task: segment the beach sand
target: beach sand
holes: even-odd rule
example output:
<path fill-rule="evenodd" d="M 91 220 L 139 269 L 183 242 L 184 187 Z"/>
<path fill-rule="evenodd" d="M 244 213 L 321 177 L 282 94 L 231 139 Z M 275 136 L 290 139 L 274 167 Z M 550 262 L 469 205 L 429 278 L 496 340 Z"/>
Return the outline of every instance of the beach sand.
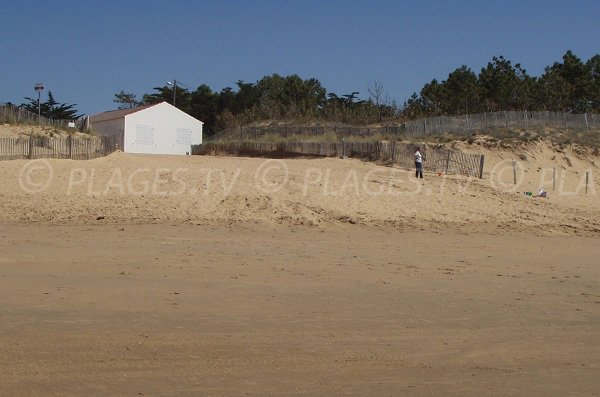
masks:
<path fill-rule="evenodd" d="M 402 232 L 395 229 L 355 225 L 330 227 L 324 230 L 304 226 L 268 225 L 199 226 L 187 225 L 103 225 L 99 226 L 15 225 L 2 227 L 0 275 L 0 387 L 3 395 L 148 395 L 152 396 L 301 395 L 370 395 L 471 396 L 488 395 L 535 396 L 562 395 L 591 396 L 598 392 L 600 303 L 597 237 L 538 237 L 518 231 L 510 235 L 451 232 Z"/>
<path fill-rule="evenodd" d="M 555 395 L 596 396 L 600 371 L 600 270 L 598 266 L 600 225 L 597 172 L 598 159 L 539 145 L 528 147 L 517 187 L 512 184 L 512 160 L 524 153 L 487 151 L 484 179 L 426 174 L 424 181 L 415 181 L 413 172 L 355 160 L 153 156 L 118 154 L 90 161 L 54 160 L 0 161 L 0 395 L 134 395 L 157 396 L 295 395 L 544 396 Z M 547 175 L 554 166 L 565 178 L 553 191 Z M 549 199 L 529 197 L 522 192 L 537 190 L 541 183 L 549 193 Z M 586 195 L 581 181 L 586 171 L 591 174 Z"/>
<path fill-rule="evenodd" d="M 17 160 L 0 162 L 0 223 L 40 222 L 57 224 L 104 223 L 254 223 L 300 224 L 325 227 L 331 224 L 346 223 L 432 230 L 455 226 L 473 230 L 495 226 L 501 231 L 528 230 L 546 234 L 559 233 L 600 234 L 600 201 L 597 194 L 600 190 L 600 161 L 597 157 L 579 158 L 573 153 L 552 152 L 547 146 L 539 145 L 522 152 L 506 152 L 486 151 L 484 179 L 428 174 L 424 180 L 414 179 L 414 172 L 351 159 L 273 159 L 199 156 L 156 156 L 119 153 L 89 161 L 59 160 Z M 527 152 L 527 161 L 518 160 L 517 185 L 513 184 L 512 160 Z M 549 192 L 549 199 L 528 198 L 523 192 L 536 194 L 540 185 Z M 553 166 L 557 175 L 553 190 L 552 178 Z M 588 194 L 585 193 L 586 171 L 588 175 Z"/>

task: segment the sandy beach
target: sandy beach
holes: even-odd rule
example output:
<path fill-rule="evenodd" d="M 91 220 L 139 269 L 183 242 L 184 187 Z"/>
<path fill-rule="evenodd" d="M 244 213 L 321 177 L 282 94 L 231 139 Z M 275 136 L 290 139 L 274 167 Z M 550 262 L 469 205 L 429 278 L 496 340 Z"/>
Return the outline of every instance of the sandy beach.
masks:
<path fill-rule="evenodd" d="M 597 160 L 535 146 L 527 150 L 518 186 L 512 186 L 512 160 L 517 153 L 485 152 L 488 163 L 484 179 L 427 174 L 423 181 L 416 181 L 412 172 L 354 160 L 326 159 L 280 159 L 114 155 L 91 161 L 51 160 L 0 162 L 0 395 L 99 395 L 191 396 L 266 395 L 339 395 L 500 396 L 597 395 L 600 372 L 600 278 L 598 238 L 600 232 Z M 554 191 L 547 172 L 555 167 L 566 176 Z M 525 196 L 524 191 L 537 191 L 541 181 L 549 193 L 548 199 Z M 581 181 L 586 171 L 593 174 L 586 195 Z"/>
<path fill-rule="evenodd" d="M 106 157 L 88 161 L 60 160 L 13 160 L 0 163 L 0 223 L 40 222 L 57 224 L 104 223 L 156 223 L 171 222 L 191 224 L 240 222 L 306 225 L 322 227 L 333 224 L 346 223 L 431 230 L 455 226 L 473 230 L 495 228 L 501 231 L 528 230 L 539 234 L 572 233 L 600 235 L 600 201 L 598 197 L 600 178 L 594 176 L 600 169 L 598 157 L 581 157 L 574 153 L 551 151 L 547 146 L 539 145 L 515 153 L 478 149 L 486 154 L 484 179 L 428 174 L 424 180 L 417 180 L 411 171 L 350 159 L 275 159 L 196 156 L 160 156 L 114 153 Z M 548 200 L 525 196 L 525 192 L 537 193 L 540 186 L 549 192 Z M 589 177 L 586 194 L 586 172 Z M 517 160 L 514 174 L 512 163 Z"/>
<path fill-rule="evenodd" d="M 600 305 L 597 239 L 588 237 L 536 237 L 523 232 L 511 235 L 417 232 L 353 225 L 320 230 L 307 226 L 255 225 L 209 226 L 176 225 L 86 226 L 11 225 L 2 228 L 0 287 L 2 310 L 0 317 L 0 365 L 3 395 L 149 395 L 153 396 L 300 395 L 509 395 L 513 396 L 590 395 L 597 393 L 600 353 L 597 343 Z"/>

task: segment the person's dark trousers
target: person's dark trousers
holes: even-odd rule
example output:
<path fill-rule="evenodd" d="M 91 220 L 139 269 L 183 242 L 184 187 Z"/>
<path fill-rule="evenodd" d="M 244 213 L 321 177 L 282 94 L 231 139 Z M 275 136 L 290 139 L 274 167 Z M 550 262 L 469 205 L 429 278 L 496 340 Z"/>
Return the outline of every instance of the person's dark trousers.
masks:
<path fill-rule="evenodd" d="M 416 172 L 416 177 L 419 178 L 423 178 L 422 163 L 418 162 L 415 162 Z"/>

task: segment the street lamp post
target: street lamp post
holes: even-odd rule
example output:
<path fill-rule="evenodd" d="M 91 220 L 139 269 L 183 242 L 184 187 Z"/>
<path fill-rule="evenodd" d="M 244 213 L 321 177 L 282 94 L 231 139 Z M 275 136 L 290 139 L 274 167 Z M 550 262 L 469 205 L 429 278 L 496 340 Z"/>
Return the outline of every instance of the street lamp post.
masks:
<path fill-rule="evenodd" d="M 176 106 L 176 97 L 177 81 L 175 78 L 171 84 L 171 82 L 167 82 L 167 85 L 173 85 L 173 106 Z"/>
<path fill-rule="evenodd" d="M 37 93 L 38 91 L 38 125 L 40 125 L 41 121 L 41 104 L 40 106 L 41 93 L 44 89 L 45 88 L 43 83 L 36 83 L 34 88 Z"/>

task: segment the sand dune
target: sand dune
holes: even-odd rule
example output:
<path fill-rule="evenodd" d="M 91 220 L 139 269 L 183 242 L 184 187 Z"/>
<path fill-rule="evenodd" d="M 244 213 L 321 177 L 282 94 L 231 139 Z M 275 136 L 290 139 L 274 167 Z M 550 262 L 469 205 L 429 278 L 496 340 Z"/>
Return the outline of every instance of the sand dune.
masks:
<path fill-rule="evenodd" d="M 519 151 L 492 151 L 481 149 L 486 155 L 484 179 L 428 174 L 423 181 L 415 179 L 412 172 L 352 159 L 275 159 L 195 156 L 188 157 L 137 155 L 118 153 L 91 161 L 51 160 L 0 162 L 0 222 L 94 223 L 231 222 L 285 223 L 324 226 L 331 223 L 344 222 L 435 230 L 449 225 L 469 228 L 530 229 L 543 233 L 566 232 L 599 233 L 600 229 L 597 171 L 600 161 L 593 157 L 585 158 L 571 151 L 557 152 L 544 145 L 533 145 Z M 524 196 L 525 191 L 536 193 L 542 184 L 549 193 L 548 200 Z M 512 159 L 518 160 L 518 185 L 513 185 Z M 552 167 L 558 176 L 552 191 Z M 588 194 L 585 194 L 585 176 L 588 170 Z"/>

